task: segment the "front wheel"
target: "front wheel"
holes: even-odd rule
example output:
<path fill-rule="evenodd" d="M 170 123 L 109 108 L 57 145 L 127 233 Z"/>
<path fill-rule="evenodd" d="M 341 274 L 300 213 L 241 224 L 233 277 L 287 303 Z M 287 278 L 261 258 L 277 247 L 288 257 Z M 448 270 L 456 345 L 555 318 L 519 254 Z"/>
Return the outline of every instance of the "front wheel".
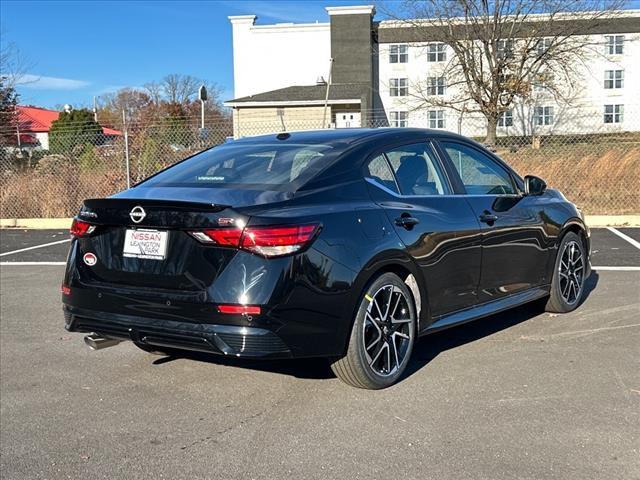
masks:
<path fill-rule="evenodd" d="M 406 284 L 394 273 L 384 273 L 373 281 L 362 296 L 350 337 L 346 355 L 332 364 L 333 373 L 344 382 L 355 387 L 367 389 L 381 389 L 391 386 L 401 377 L 409 361 L 416 335 L 416 310 L 412 295 Z"/>
<path fill-rule="evenodd" d="M 585 276 L 587 271 L 587 261 L 583 244 L 580 237 L 576 234 L 572 232 L 568 232 L 562 239 L 560 243 L 553 273 L 550 295 L 546 305 L 546 311 L 557 313 L 565 313 L 574 310 L 579 304 L 584 291 Z"/>

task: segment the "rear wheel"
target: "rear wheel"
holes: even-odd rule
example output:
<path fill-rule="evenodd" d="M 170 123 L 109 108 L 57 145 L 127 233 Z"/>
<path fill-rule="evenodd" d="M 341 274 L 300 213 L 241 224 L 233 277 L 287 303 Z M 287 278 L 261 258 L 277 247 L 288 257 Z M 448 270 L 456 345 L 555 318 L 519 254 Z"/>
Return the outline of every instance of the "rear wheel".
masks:
<path fill-rule="evenodd" d="M 559 247 L 553 275 L 550 295 L 546 305 L 547 312 L 564 313 L 574 310 L 579 304 L 584 291 L 585 275 L 587 270 L 586 259 L 583 242 L 579 236 L 573 232 L 569 232 L 563 237 Z"/>
<path fill-rule="evenodd" d="M 416 335 L 416 311 L 413 298 L 407 285 L 394 273 L 385 273 L 373 281 L 362 296 L 350 337 L 347 354 L 332 364 L 333 373 L 344 382 L 355 387 L 369 389 L 381 389 L 391 386 L 401 377 L 409 361 Z"/>

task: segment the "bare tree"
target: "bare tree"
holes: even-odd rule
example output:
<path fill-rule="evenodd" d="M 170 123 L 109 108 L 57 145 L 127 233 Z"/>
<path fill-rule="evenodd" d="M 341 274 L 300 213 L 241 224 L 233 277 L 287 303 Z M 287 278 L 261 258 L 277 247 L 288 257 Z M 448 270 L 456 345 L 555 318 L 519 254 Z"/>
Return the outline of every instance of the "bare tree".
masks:
<path fill-rule="evenodd" d="M 15 43 L 7 40 L 4 32 L 0 32 L 0 76 L 3 81 L 4 87 L 13 89 L 17 86 L 24 83 L 28 83 L 38 80 L 26 74 L 34 66 L 22 53 Z"/>
<path fill-rule="evenodd" d="M 161 82 L 163 94 L 165 99 L 168 103 L 184 105 L 197 93 L 198 89 L 203 82 L 199 79 L 188 75 L 171 74 L 164 77 Z"/>
<path fill-rule="evenodd" d="M 411 79 L 413 108 L 432 106 L 447 108 L 462 113 L 481 113 L 487 121 L 486 144 L 495 145 L 498 118 L 520 99 L 530 98 L 535 91 L 542 88 L 559 99 L 568 99 L 572 96 L 571 87 L 580 71 L 579 67 L 600 50 L 589 34 L 598 30 L 603 21 L 609 21 L 619 15 L 625 0 L 446 0 L 406 0 L 389 8 L 383 5 L 382 10 L 394 19 L 393 26 L 403 31 L 408 43 L 424 48 L 427 55 L 438 55 L 438 44 L 447 46 L 453 54 L 445 59 L 436 77 Z M 446 86 L 446 95 L 438 89 L 438 76 Z"/>
<path fill-rule="evenodd" d="M 99 98 L 99 106 L 101 121 L 113 124 L 119 124 L 122 120 L 122 112 L 124 111 L 128 121 L 137 121 L 142 113 L 152 104 L 152 98 L 147 92 L 139 89 L 127 88 L 123 88 L 114 93 L 104 95 Z"/>

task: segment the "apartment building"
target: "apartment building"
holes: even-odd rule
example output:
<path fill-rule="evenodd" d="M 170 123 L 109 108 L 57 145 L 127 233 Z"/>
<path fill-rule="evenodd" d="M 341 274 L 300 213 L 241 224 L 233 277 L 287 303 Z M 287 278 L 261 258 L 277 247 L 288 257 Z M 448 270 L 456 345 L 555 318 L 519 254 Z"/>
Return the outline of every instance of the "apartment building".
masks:
<path fill-rule="evenodd" d="M 234 99 L 224 103 L 233 109 L 235 135 L 256 134 L 262 130 L 370 126 L 420 127 L 458 131 L 468 136 L 484 135 L 486 124 L 483 115 L 430 105 L 423 98 L 443 99 L 456 94 L 454 83 L 442 73 L 454 53 L 450 46 L 430 40 L 428 28 L 418 31 L 409 24 L 393 21 L 375 21 L 375 8 L 371 6 L 327 7 L 329 23 L 259 25 L 255 15 L 229 17 L 233 29 Z M 563 134 L 579 134 L 593 132 L 640 131 L 640 10 L 629 10 L 614 18 L 602 20 L 584 32 L 593 50 L 587 61 L 576 62 L 569 95 L 561 97 L 545 88 L 544 81 L 534 82 L 533 91 L 502 114 L 498 122 L 498 135 Z M 545 22 L 544 14 L 532 20 Z M 567 21 L 581 22 L 577 19 L 567 15 Z M 545 41 L 542 37 L 539 48 L 544 48 Z"/>

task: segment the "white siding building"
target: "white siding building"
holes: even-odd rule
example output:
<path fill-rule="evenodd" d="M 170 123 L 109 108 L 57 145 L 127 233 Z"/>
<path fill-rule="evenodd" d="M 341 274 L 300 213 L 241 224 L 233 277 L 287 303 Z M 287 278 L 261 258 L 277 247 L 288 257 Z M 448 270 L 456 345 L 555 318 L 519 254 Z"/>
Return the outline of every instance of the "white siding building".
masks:
<path fill-rule="evenodd" d="M 481 114 L 464 113 L 440 107 L 430 107 L 418 100 L 420 89 L 429 94 L 445 97 L 454 93 L 442 76 L 444 66 L 453 53 L 446 45 L 428 41 L 407 41 L 409 27 L 390 21 L 374 22 L 375 9 L 371 6 L 328 7 L 329 23 L 257 25 L 255 15 L 230 17 L 233 29 L 235 99 L 225 103 L 234 108 L 236 134 L 249 134 L 258 123 L 273 122 L 286 128 L 318 128 L 329 126 L 375 126 L 420 127 L 445 129 L 472 136 L 484 136 L 486 125 Z M 599 45 L 589 61 L 581 65 L 572 85 L 568 85 L 570 101 L 557 99 L 543 88 L 535 88 L 532 96 L 525 101 L 516 101 L 511 110 L 504 113 L 499 122 L 498 135 L 519 135 L 580 134 L 592 132 L 640 131 L 640 10 L 628 10 L 620 17 L 606 21 L 589 37 L 591 44 Z M 326 84 L 316 83 L 319 76 L 327 81 L 331 75 L 330 95 L 325 109 Z M 283 118 L 295 118 L 285 110 L 296 108 L 296 124 L 285 125 Z M 243 117 L 255 123 L 241 125 Z M 314 121 L 304 126 L 305 116 Z"/>

